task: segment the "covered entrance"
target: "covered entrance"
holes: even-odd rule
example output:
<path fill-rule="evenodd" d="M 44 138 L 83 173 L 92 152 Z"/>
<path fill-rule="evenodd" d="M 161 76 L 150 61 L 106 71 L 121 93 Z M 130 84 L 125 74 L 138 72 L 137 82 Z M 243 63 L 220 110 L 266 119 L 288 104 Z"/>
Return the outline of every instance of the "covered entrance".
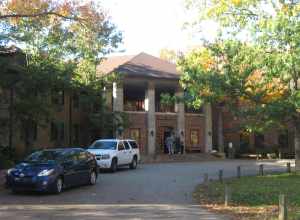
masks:
<path fill-rule="evenodd" d="M 171 136 L 172 132 L 174 136 L 175 132 L 175 129 L 173 127 L 169 127 L 167 126 L 165 127 L 160 127 L 159 130 L 159 147 L 160 145 L 159 153 L 161 153 L 168 154 L 169 152 L 168 153 L 168 148 L 166 144 L 166 139 Z"/>

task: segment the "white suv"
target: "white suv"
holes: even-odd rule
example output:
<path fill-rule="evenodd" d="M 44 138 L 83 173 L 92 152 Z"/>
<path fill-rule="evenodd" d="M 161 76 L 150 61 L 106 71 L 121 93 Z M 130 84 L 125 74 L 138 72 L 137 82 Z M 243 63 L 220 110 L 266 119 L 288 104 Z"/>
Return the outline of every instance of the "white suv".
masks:
<path fill-rule="evenodd" d="M 95 141 L 87 150 L 91 153 L 95 155 L 97 160 L 97 163 L 100 168 L 109 169 L 113 172 L 115 172 L 119 166 L 123 166 L 128 165 L 132 169 L 136 169 L 137 165 L 140 160 L 140 155 L 138 146 L 136 141 L 128 139 L 123 140 L 119 139 L 101 139 Z"/>

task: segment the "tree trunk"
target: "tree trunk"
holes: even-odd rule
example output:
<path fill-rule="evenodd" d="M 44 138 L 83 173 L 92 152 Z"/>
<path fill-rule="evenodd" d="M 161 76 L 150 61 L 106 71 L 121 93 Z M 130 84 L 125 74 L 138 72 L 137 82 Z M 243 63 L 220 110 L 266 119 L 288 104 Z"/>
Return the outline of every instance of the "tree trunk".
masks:
<path fill-rule="evenodd" d="M 296 124 L 295 127 L 294 138 L 295 154 L 295 170 L 298 172 L 300 172 L 300 126 Z"/>
<path fill-rule="evenodd" d="M 218 148 L 220 153 L 223 153 L 224 151 L 224 144 L 223 129 L 223 121 L 222 108 L 219 108 L 218 115 Z"/>

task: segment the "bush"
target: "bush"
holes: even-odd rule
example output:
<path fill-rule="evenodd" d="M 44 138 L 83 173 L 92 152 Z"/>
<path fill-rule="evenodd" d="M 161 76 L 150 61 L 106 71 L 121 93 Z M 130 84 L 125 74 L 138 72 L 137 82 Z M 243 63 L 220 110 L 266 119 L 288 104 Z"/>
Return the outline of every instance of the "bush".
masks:
<path fill-rule="evenodd" d="M 14 162 L 16 158 L 14 158 L 14 151 L 10 150 L 8 147 L 0 146 L 0 169 L 4 169 L 11 168 L 15 164 Z"/>

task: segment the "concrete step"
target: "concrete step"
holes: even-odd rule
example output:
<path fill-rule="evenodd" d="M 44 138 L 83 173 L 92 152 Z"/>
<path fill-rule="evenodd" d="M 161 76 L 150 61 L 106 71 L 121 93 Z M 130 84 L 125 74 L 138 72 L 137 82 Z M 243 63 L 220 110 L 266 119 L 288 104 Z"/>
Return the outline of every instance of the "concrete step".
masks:
<path fill-rule="evenodd" d="M 189 162 L 194 161 L 192 162 L 199 161 L 207 161 L 222 160 L 222 158 L 216 156 L 208 153 L 187 153 L 185 154 L 175 154 L 171 155 L 165 154 L 160 154 L 152 156 L 144 155 L 141 156 L 141 162 L 144 163 L 154 163 L 173 162 Z"/>

